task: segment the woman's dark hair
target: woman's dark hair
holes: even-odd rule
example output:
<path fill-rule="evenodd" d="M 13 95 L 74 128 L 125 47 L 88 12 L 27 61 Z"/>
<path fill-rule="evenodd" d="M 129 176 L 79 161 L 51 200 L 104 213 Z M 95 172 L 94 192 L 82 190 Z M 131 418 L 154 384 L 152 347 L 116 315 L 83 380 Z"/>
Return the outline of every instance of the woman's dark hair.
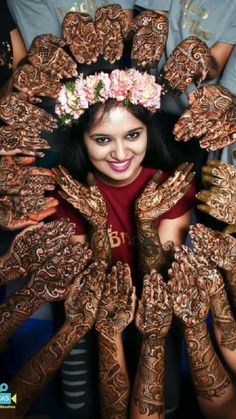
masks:
<path fill-rule="evenodd" d="M 93 167 L 89 159 L 83 138 L 86 131 L 89 131 L 94 124 L 99 122 L 107 112 L 115 106 L 120 106 L 120 103 L 110 98 L 105 104 L 97 103 L 89 107 L 89 109 L 79 118 L 78 123 L 69 128 L 70 131 L 65 146 L 63 150 L 62 163 L 71 173 L 75 177 L 83 181 L 84 181 L 88 172 L 93 171 Z M 154 114 L 152 113 L 142 106 L 130 104 L 126 107 L 132 115 L 146 125 L 148 141 L 146 154 L 142 164 L 147 167 L 159 168 L 168 171 L 176 168 L 179 163 L 181 163 L 181 156 L 177 156 L 177 152 L 174 148 L 169 139 L 165 138 L 160 126 L 159 125 L 159 120 L 158 113 Z M 98 111 L 101 111 L 99 120 L 96 119 Z"/>

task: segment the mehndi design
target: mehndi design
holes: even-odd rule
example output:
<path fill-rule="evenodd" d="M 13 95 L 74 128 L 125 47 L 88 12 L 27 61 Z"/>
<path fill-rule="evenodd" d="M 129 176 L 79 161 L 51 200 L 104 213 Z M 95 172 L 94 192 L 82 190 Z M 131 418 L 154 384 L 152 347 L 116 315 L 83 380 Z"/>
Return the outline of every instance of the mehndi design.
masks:
<path fill-rule="evenodd" d="M 38 131 L 33 129 L 28 130 L 23 127 L 11 125 L 0 126 L 0 156 L 9 155 L 25 154 L 24 155 L 43 157 L 44 155 L 43 150 L 46 150 L 50 148 L 49 144 L 47 140 L 43 139 L 39 136 Z"/>
<path fill-rule="evenodd" d="M 207 149 L 207 151 L 214 151 L 220 149 L 236 142 L 236 106 L 229 110 L 225 113 L 216 121 L 214 125 L 210 126 L 208 130 L 202 138 L 200 138 L 200 146 Z"/>
<path fill-rule="evenodd" d="M 174 90 L 177 94 L 181 94 L 192 81 L 196 81 L 199 83 L 206 78 L 206 76 L 211 66 L 211 52 L 205 42 L 194 36 L 190 36 L 182 41 L 174 50 L 170 55 L 163 68 L 160 75 L 161 80 L 163 81 L 164 89 L 170 90 Z"/>
<path fill-rule="evenodd" d="M 144 11 L 137 15 L 134 19 L 130 26 L 129 30 L 129 34 L 133 34 L 133 43 L 132 47 L 131 58 L 134 62 L 137 68 L 143 69 L 156 66 L 160 59 L 164 50 L 166 43 L 168 32 L 168 20 L 165 16 L 154 11 Z"/>

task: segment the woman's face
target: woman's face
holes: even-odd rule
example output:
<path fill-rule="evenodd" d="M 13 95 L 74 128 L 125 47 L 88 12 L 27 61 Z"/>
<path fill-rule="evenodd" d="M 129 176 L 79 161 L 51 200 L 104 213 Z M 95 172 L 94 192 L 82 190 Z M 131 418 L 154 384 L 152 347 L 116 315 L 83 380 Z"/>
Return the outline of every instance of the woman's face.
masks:
<path fill-rule="evenodd" d="M 98 176 L 108 183 L 113 185 L 122 186 L 132 182 L 140 173 L 142 161 L 146 153 L 147 143 L 147 126 L 135 117 L 123 106 L 119 106 L 113 108 L 102 117 L 100 122 L 98 112 L 98 123 L 95 122 L 94 126 L 89 131 L 85 133 L 84 140 L 87 150 L 89 159 L 97 171 Z"/>

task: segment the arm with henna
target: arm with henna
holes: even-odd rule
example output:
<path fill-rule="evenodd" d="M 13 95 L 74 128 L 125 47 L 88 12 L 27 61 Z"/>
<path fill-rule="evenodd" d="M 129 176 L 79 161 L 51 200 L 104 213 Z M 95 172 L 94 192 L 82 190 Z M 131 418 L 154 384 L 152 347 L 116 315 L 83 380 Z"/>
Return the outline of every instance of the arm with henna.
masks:
<path fill-rule="evenodd" d="M 227 373 L 217 355 L 211 341 L 205 321 L 210 307 L 210 299 L 205 282 L 200 273 L 197 279 L 188 276 L 188 271 L 183 264 L 177 260 L 172 264 L 172 268 L 169 272 L 170 280 L 168 284 L 169 290 L 172 296 L 174 314 L 183 322 L 185 339 L 192 376 L 193 383 L 198 401 L 205 418 L 210 419 L 233 419 L 236 407 L 236 401 L 234 397 L 234 393 L 233 386 Z"/>
<path fill-rule="evenodd" d="M 167 286 L 162 280 L 161 276 L 154 269 L 149 275 L 145 275 L 144 280 L 142 298 L 139 304 L 138 311 L 136 315 L 136 326 L 142 335 L 143 339 L 135 381 L 131 405 L 131 419 L 143 419 L 147 418 L 154 419 L 164 419 L 164 359 L 165 337 L 171 325 L 172 319 L 172 306 L 168 294 Z"/>
<path fill-rule="evenodd" d="M 165 255 L 159 238 L 158 231 L 155 220 L 175 205 L 183 196 L 185 194 L 194 174 L 190 172 L 193 164 L 184 163 L 183 165 L 179 166 L 173 176 L 169 177 L 163 184 L 159 185 L 160 173 L 159 171 L 151 180 L 139 198 L 137 199 L 135 209 L 137 230 L 139 251 L 139 257 L 141 270 L 143 275 L 149 273 L 153 268 L 158 270 L 165 266 Z"/>
<path fill-rule="evenodd" d="M 79 244 L 73 245 L 70 244 L 57 254 L 54 255 L 33 273 L 27 285 L 21 290 L 16 292 L 0 305 L 0 346 L 2 346 L 16 329 L 34 312 L 42 305 L 46 302 L 51 302 L 63 300 L 68 296 L 69 288 L 73 281 L 82 271 L 85 265 L 91 256 L 91 251 Z"/>
<path fill-rule="evenodd" d="M 135 301 L 134 292 L 129 266 L 118 261 L 116 265 L 112 267 L 110 272 L 107 276 L 104 287 L 101 302 L 99 306 L 95 327 L 99 335 L 99 364 L 100 384 L 102 419 L 126 419 L 128 416 L 128 406 L 130 385 L 125 362 L 122 338 L 122 332 L 133 319 Z"/>
<path fill-rule="evenodd" d="M 193 243 L 194 247 L 198 252 L 202 252 L 202 254 L 211 259 L 218 267 L 223 269 L 226 273 L 227 287 L 229 291 L 229 295 L 234 311 L 234 315 L 236 312 L 236 239 L 228 234 L 213 230 L 208 228 L 201 224 L 192 225 L 190 229 L 190 233 Z"/>
<path fill-rule="evenodd" d="M 94 323 L 101 296 L 103 285 L 105 267 L 104 263 L 95 262 L 79 275 L 70 288 L 65 303 L 65 312 L 66 318 L 65 322 L 52 339 L 41 349 L 21 368 L 10 382 L 9 387 L 13 393 L 17 393 L 17 401 L 16 410 L 18 417 L 23 417 L 36 396 L 41 392 L 44 387 L 57 371 L 68 354 L 84 335 L 90 330 Z"/>
<path fill-rule="evenodd" d="M 59 194 L 70 203 L 71 203 L 73 207 L 77 208 L 90 224 L 90 246 L 93 252 L 93 259 L 102 260 L 109 264 L 111 259 L 110 243 L 108 234 L 107 221 L 107 208 L 104 199 L 94 181 L 93 175 L 89 172 L 88 179 L 88 186 L 83 185 L 72 177 L 66 169 L 60 166 L 60 167 L 53 169 L 57 183 L 61 186 L 63 191 Z"/>
<path fill-rule="evenodd" d="M 219 271 L 212 262 L 210 262 L 201 252 L 193 252 L 185 246 L 183 246 L 176 250 L 175 256 L 179 263 L 185 265 L 184 272 L 191 280 L 195 280 L 201 276 L 206 285 L 210 298 L 210 306 L 213 318 L 213 323 L 216 339 L 222 354 L 225 360 L 234 373 L 236 370 L 236 322 L 232 313 L 225 288 L 223 278 Z"/>

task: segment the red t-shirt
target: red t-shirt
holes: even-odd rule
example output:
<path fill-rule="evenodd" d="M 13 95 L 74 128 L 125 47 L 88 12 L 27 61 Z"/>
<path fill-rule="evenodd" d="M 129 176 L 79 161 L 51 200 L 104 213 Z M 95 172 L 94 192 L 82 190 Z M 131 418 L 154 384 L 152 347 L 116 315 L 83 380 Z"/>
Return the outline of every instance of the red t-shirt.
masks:
<path fill-rule="evenodd" d="M 131 269 L 135 271 L 135 262 L 137 259 L 135 241 L 135 217 L 134 213 L 135 207 L 135 201 L 144 189 L 151 178 L 156 173 L 157 169 L 143 167 L 138 177 L 131 183 L 125 186 L 117 187 L 111 186 L 104 183 L 99 179 L 95 177 L 97 185 L 106 202 L 108 210 L 108 230 L 111 246 L 112 256 L 113 262 L 120 261 L 129 263 Z M 66 201 L 60 197 L 55 197 L 60 200 L 60 204 L 56 213 L 56 218 L 62 218 L 66 217 L 76 224 L 76 233 L 80 235 L 86 234 L 88 230 L 88 225 L 81 214 Z M 157 227 L 162 219 L 172 219 L 177 218 L 189 211 L 194 205 L 196 191 L 194 185 L 192 184 L 183 198 L 179 200 L 175 206 L 156 220 Z M 162 173 L 161 182 L 167 179 L 169 175 L 166 173 Z"/>

